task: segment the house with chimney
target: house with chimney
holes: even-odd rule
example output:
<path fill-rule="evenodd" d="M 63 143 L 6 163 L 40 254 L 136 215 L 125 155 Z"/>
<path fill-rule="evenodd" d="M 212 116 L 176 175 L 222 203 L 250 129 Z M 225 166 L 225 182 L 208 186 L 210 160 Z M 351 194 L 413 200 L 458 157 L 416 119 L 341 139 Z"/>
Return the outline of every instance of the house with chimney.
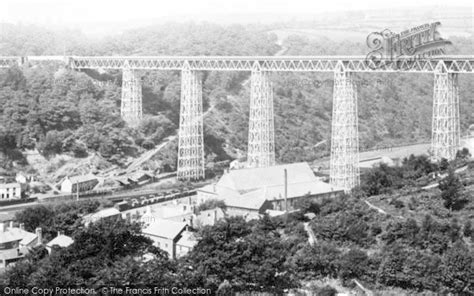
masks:
<path fill-rule="evenodd" d="M 52 255 L 51 254 L 55 248 L 66 248 L 74 243 L 74 239 L 68 236 L 67 236 L 60 232 L 59 231 L 56 237 L 46 244 L 46 249 L 50 255 Z"/>
<path fill-rule="evenodd" d="M 21 259 L 33 249 L 34 247 L 42 244 L 42 231 L 40 227 L 36 229 L 35 233 L 29 232 L 25 230 L 23 224 L 20 224 L 19 227 L 14 227 L 13 222 L 8 223 L 10 224 L 0 223 L 0 270 L 5 269 L 9 265 L 14 263 Z"/>

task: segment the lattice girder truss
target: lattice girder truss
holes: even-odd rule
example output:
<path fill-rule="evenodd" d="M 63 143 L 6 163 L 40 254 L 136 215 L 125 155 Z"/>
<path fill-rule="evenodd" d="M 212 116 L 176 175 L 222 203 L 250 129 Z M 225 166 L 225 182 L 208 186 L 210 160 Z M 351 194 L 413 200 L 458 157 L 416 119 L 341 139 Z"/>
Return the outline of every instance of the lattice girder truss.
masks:
<path fill-rule="evenodd" d="M 342 188 L 347 192 L 360 184 L 359 159 L 358 117 L 357 98 L 357 91 L 355 85 L 352 80 L 352 73 L 346 70 L 341 62 L 334 73 L 333 113 L 332 118 L 331 150 L 330 167 L 330 184 L 335 187 Z"/>
<path fill-rule="evenodd" d="M 247 163 L 248 167 L 266 167 L 275 165 L 274 121 L 273 98 L 273 91 L 272 84 L 269 78 L 269 73 L 261 70 L 256 67 L 251 73 L 250 113 L 249 120 L 248 151 L 248 158 Z"/>
<path fill-rule="evenodd" d="M 458 80 L 458 74 L 454 73 L 449 73 L 444 63 L 440 62 L 437 67 L 434 77 L 433 107 L 432 130 L 432 139 L 431 152 L 433 161 L 439 161 L 443 158 L 450 160 L 455 159 L 456 153 L 460 147 L 460 126 L 459 103 Z"/>
<path fill-rule="evenodd" d="M 177 175 L 178 179 L 187 181 L 203 179 L 205 175 L 204 148 L 203 137 L 203 122 L 202 99 L 202 83 L 199 74 L 195 71 L 186 68 L 181 71 L 181 92 L 180 115 L 178 155 L 178 160 Z"/>
<path fill-rule="evenodd" d="M 340 61 L 348 71 L 355 72 L 414 72 L 433 73 L 439 61 L 444 61 L 448 71 L 455 73 L 474 73 L 474 56 L 445 56 L 422 59 L 402 58 L 396 61 L 384 60 L 376 62 L 369 60 L 364 56 L 258 56 L 254 57 L 236 56 L 192 56 L 188 57 L 170 56 L 50 56 L 29 56 L 27 57 L 0 57 L 0 68 L 10 67 L 15 64 L 21 64 L 25 61 L 32 63 L 48 61 L 61 61 L 68 64 L 72 69 L 121 69 L 128 65 L 131 69 L 152 70 L 183 70 L 185 63 L 191 70 L 214 71 L 252 71 L 254 64 L 258 63 L 262 71 L 290 71 L 295 72 L 306 71 L 333 72 L 337 65 Z"/>

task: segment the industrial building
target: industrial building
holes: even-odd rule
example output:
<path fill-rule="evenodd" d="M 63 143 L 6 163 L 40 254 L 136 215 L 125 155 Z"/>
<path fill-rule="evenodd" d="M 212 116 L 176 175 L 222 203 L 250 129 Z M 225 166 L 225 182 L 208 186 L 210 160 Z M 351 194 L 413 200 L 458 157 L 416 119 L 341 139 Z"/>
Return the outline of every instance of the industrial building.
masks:
<path fill-rule="evenodd" d="M 226 213 L 231 216 L 239 215 L 245 216 L 249 219 L 255 218 L 269 210 L 286 210 L 286 205 L 289 211 L 295 209 L 298 202 L 303 199 L 320 200 L 323 198 L 332 198 L 344 193 L 344 189 L 336 187 L 322 181 L 316 177 L 307 163 L 293 163 L 267 167 L 240 169 L 227 171 L 220 179 L 217 183 L 205 186 L 197 190 L 197 203 L 201 203 L 211 199 L 223 200 L 227 206 Z M 285 186 L 285 169 L 286 171 L 287 181 Z M 285 187 L 287 193 L 286 196 L 287 202 L 285 202 Z"/>

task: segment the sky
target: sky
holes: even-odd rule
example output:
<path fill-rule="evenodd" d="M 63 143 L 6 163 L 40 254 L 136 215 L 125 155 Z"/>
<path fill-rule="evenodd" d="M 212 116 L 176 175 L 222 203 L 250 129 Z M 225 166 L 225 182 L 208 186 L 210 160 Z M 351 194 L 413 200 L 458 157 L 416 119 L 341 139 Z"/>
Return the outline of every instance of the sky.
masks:
<path fill-rule="evenodd" d="M 237 20 L 257 22 L 265 19 L 265 15 L 274 21 L 279 21 L 279 17 L 308 16 L 326 12 L 354 10 L 381 9 L 400 7 L 440 6 L 464 6 L 472 8 L 472 0 L 399 0 L 395 1 L 377 0 L 356 1 L 352 0 L 238 0 L 118 0 L 111 1 L 107 0 L 0 0 L 0 22 L 31 24 L 83 29 L 90 25 L 99 23 L 104 24 L 125 23 L 139 25 L 160 21 L 186 21 L 193 20 L 200 21 L 204 20 L 213 21 Z"/>

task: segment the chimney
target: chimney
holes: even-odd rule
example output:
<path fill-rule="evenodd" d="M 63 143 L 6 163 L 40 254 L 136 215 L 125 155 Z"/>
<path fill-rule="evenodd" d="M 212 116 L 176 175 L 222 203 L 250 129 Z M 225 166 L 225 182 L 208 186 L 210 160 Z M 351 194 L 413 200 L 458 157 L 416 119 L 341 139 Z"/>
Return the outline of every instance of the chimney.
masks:
<path fill-rule="evenodd" d="M 60 232 L 59 230 L 57 233 L 57 236 L 61 236 L 62 234 L 61 230 Z"/>
<path fill-rule="evenodd" d="M 20 229 L 23 230 L 24 230 L 24 223 L 20 223 L 19 226 Z"/>
<path fill-rule="evenodd" d="M 38 227 L 38 229 L 37 227 L 35 231 L 37 238 L 37 245 L 42 245 L 42 229 Z"/>
<path fill-rule="evenodd" d="M 1 233 L 5 232 L 6 228 L 6 227 L 5 223 L 1 222 L 0 225 L 0 233 Z"/>
<path fill-rule="evenodd" d="M 9 226 L 9 228 L 13 228 L 14 226 L 13 225 L 13 221 L 10 221 Z"/>

